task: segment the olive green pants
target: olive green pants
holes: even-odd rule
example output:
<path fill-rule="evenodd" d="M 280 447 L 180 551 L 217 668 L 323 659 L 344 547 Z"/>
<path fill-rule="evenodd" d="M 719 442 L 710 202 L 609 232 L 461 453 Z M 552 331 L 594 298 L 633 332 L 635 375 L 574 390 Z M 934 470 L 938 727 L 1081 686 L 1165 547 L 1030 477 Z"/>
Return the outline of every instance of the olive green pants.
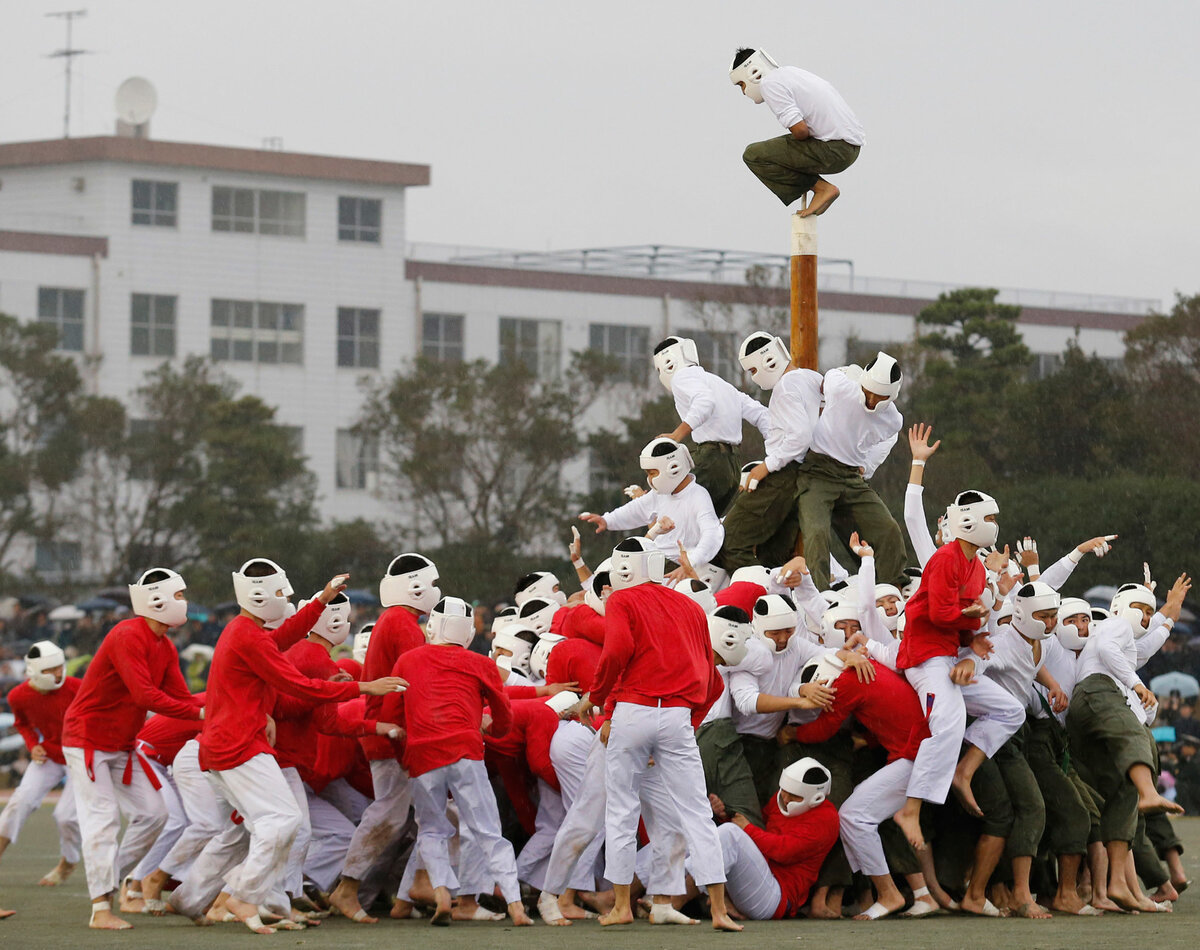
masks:
<path fill-rule="evenodd" d="M 1029 733 L 1025 746 L 1025 756 L 1040 789 L 1045 808 L 1047 845 L 1055 856 L 1086 853 L 1092 823 L 1087 806 L 1081 798 L 1079 789 L 1064 767 L 1064 755 L 1067 744 L 1066 732 L 1055 719 L 1031 719 L 1026 721 Z"/>
<path fill-rule="evenodd" d="M 744 151 L 743 160 L 752 173 L 785 204 L 789 205 L 811 190 L 820 176 L 839 173 L 849 167 L 857 159 L 861 147 L 841 140 L 822 141 L 811 138 L 798 140 L 789 134 L 750 144 Z"/>
<path fill-rule="evenodd" d="M 754 491 L 738 492 L 725 516 L 724 523 L 725 537 L 722 549 L 714 560 L 715 564 L 731 574 L 743 565 L 762 564 L 771 568 L 785 562 L 794 548 L 798 529 L 796 510 L 796 495 L 799 466 L 793 462 L 763 479 Z"/>
<path fill-rule="evenodd" d="M 1010 859 L 1035 856 L 1046 826 L 1046 806 L 1037 780 L 1024 752 L 1028 726 L 1024 724 L 996 753 L 993 757 L 1004 783 L 1013 812 L 1013 825 L 1006 844 L 1006 857 Z"/>
<path fill-rule="evenodd" d="M 707 792 L 721 798 L 728 814 L 740 813 L 761 829 L 765 827 L 762 815 L 761 804 L 755 785 L 754 776 L 743 749 L 742 737 L 737 733 L 730 718 L 721 718 L 706 723 L 697 731 L 696 739 L 703 765 Z"/>
<path fill-rule="evenodd" d="M 740 453 L 738 446 L 717 442 L 697 443 L 691 451 L 693 462 L 692 473 L 698 483 L 708 491 L 718 518 L 723 515 L 737 494 L 740 478 Z"/>

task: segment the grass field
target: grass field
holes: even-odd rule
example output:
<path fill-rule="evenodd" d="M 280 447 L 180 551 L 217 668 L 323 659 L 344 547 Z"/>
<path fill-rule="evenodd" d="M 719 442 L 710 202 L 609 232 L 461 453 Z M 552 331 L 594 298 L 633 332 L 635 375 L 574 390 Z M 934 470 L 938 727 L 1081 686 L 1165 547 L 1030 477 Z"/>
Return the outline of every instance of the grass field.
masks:
<path fill-rule="evenodd" d="M 432 930 L 427 921 L 384 921 L 375 926 L 355 925 L 343 919 L 328 920 L 319 929 L 260 938 L 236 924 L 201 929 L 179 918 L 132 918 L 136 930 L 113 934 L 87 930 L 88 905 L 82 867 L 60 888 L 39 888 L 36 882 L 56 861 L 57 840 L 49 808 L 45 807 L 27 825 L 19 842 L 10 848 L 0 865 L 0 907 L 18 910 L 17 916 L 0 922 L 0 948 L 126 947 L 135 950 L 188 950 L 229 945 L 268 944 L 342 950 L 390 950 L 397 946 L 491 950 L 559 947 L 582 940 L 589 950 L 599 947 L 684 948 L 739 944 L 756 948 L 814 946 L 824 950 L 872 950 L 876 947 L 893 947 L 984 950 L 1054 948 L 1145 950 L 1196 947 L 1200 930 L 1200 818 L 1182 819 L 1177 826 L 1186 846 L 1185 863 L 1198 884 L 1179 901 L 1173 914 L 1087 918 L 1057 918 L 1049 921 L 991 920 L 946 916 L 914 921 L 898 919 L 870 923 L 809 921 L 749 922 L 743 935 L 714 934 L 708 927 L 653 927 L 642 920 L 629 927 L 603 929 L 592 923 L 577 924 L 568 929 L 537 926 L 518 930 L 505 924 L 457 923 L 447 929 Z"/>

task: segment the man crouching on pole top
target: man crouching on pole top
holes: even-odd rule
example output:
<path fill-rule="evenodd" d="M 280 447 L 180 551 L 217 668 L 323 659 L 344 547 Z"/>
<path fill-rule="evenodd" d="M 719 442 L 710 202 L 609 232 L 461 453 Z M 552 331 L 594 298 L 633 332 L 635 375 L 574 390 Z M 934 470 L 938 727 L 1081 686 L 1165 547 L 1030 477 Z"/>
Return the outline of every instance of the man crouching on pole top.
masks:
<path fill-rule="evenodd" d="M 823 214 L 840 194 L 839 189 L 821 176 L 842 172 L 854 163 L 864 142 L 863 127 L 843 98 L 831 84 L 812 73 L 794 66 L 780 67 L 766 51 L 743 48 L 736 52 L 730 72 L 731 80 L 756 104 L 766 103 L 789 134 L 748 145 L 743 156 L 746 166 L 787 206 L 811 191 L 813 196 L 808 206 L 798 212 L 802 217 Z"/>

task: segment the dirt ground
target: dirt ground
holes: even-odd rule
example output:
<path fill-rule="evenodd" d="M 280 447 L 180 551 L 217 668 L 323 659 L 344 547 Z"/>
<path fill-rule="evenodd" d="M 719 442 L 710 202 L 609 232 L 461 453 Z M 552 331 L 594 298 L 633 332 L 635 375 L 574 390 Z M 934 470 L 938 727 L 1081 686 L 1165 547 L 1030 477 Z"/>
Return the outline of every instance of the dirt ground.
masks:
<path fill-rule="evenodd" d="M 16 916 L 0 922 L 0 948 L 59 948 L 79 946 L 128 948 L 132 950 L 189 950 L 217 945 L 268 944 L 344 950 L 390 950 L 399 944 L 409 947 L 542 950 L 584 938 L 590 950 L 596 947 L 685 948 L 740 944 L 756 948 L 797 947 L 797 941 L 826 950 L 860 950 L 887 947 L 987 950 L 1085 947 L 1089 950 L 1137 947 L 1149 949 L 1196 947 L 1200 916 L 1200 818 L 1181 819 L 1176 825 L 1186 847 L 1184 861 L 1197 884 L 1177 902 L 1174 914 L 1085 918 L 1058 917 L 1050 921 L 986 920 L 946 915 L 916 921 L 897 919 L 870 923 L 809 921 L 749 922 L 742 936 L 712 933 L 706 924 L 695 927 L 653 927 L 642 920 L 629 927 L 603 929 L 592 923 L 577 924 L 569 929 L 542 926 L 517 929 L 502 923 L 461 923 L 434 931 L 426 921 L 385 921 L 371 927 L 333 918 L 316 930 L 259 937 L 234 924 L 201 929 L 179 918 L 133 918 L 135 930 L 113 935 L 87 930 L 88 903 L 82 868 L 61 888 L 38 888 L 36 880 L 56 862 L 56 837 L 49 808 L 43 807 L 0 863 L 0 907 L 18 911 Z"/>

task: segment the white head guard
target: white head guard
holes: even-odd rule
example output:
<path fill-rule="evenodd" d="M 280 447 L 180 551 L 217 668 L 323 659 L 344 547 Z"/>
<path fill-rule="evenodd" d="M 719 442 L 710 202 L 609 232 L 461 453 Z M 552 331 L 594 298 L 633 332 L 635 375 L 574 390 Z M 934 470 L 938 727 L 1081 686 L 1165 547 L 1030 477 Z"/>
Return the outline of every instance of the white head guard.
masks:
<path fill-rule="evenodd" d="M 1012 600 L 1012 611 L 1011 624 L 1023 637 L 1040 640 L 1048 638 L 1056 627 L 1053 623 L 1048 630 L 1046 624 L 1035 618 L 1034 614 L 1046 610 L 1058 610 L 1060 606 L 1060 594 L 1048 585 L 1038 580 L 1021 585 Z"/>
<path fill-rule="evenodd" d="M 44 693 L 59 689 L 65 681 L 65 654 L 57 645 L 50 641 L 42 640 L 32 644 L 25 657 L 25 669 L 30 685 L 37 690 Z M 64 668 L 62 675 L 57 678 L 47 672 L 60 666 Z"/>
<path fill-rule="evenodd" d="M 886 628 L 892 633 L 896 632 L 903 617 L 905 606 L 905 598 L 900 589 L 890 584 L 876 584 L 874 595 L 881 618 Z M 895 615 L 888 615 L 886 611 L 882 606 L 878 606 L 878 601 L 886 597 L 897 597 L 896 611 Z"/>
<path fill-rule="evenodd" d="M 768 74 L 778 68 L 778 63 L 767 53 L 762 49 L 754 51 L 745 61 L 730 69 L 731 81 L 735 84 L 744 83 L 744 94 L 760 105 L 763 101 L 763 96 L 761 90 L 761 81 Z"/>
<path fill-rule="evenodd" d="M 286 617 L 289 604 L 288 598 L 293 594 L 293 590 L 283 569 L 273 561 L 263 558 L 253 558 L 245 563 L 240 570 L 232 574 L 236 602 L 239 606 L 268 624 L 282 620 Z M 261 565 L 274 569 L 264 576 L 247 576 L 245 572 L 252 565 Z"/>
<path fill-rule="evenodd" d="M 380 583 L 380 600 L 383 607 L 402 606 L 411 608 L 426 615 L 441 598 L 441 590 L 436 586 L 439 578 L 437 567 L 427 558 L 417 553 L 405 553 L 393 559 Z"/>
<path fill-rule="evenodd" d="M 659 343 L 654 352 L 652 359 L 662 384 L 670 392 L 672 387 L 672 377 L 680 368 L 690 365 L 699 365 L 696 343 L 692 339 L 671 336 Z"/>
<path fill-rule="evenodd" d="M 498 667 L 501 660 L 508 660 L 506 668 L 525 676 L 529 676 L 530 670 L 529 660 L 532 649 L 538 638 L 537 632 L 518 622 L 509 625 L 495 633 L 492 641 L 493 655 L 497 649 L 509 650 L 510 656 L 496 656 Z"/>
<path fill-rule="evenodd" d="M 755 633 L 747 614 L 737 606 L 727 605 L 718 608 L 708 619 L 711 646 L 727 666 L 736 666 L 744 660 L 747 653 L 747 645 Z"/>
<path fill-rule="evenodd" d="M 739 351 L 739 363 L 745 371 L 751 373 L 753 379 L 764 390 L 772 389 L 789 367 L 791 358 L 787 347 L 781 339 L 763 331 L 754 331 L 742 341 Z"/>
<path fill-rule="evenodd" d="M 564 636 L 551 633 L 544 633 L 539 638 L 537 642 L 530 651 L 529 666 L 532 676 L 539 680 L 545 681 L 549 656 L 554 646 L 566 639 Z"/>
<path fill-rule="evenodd" d="M 1111 618 L 1112 614 L 1108 609 L 1099 607 L 1091 607 L 1091 614 L 1092 622 L 1095 623 Z"/>
<path fill-rule="evenodd" d="M 559 716 L 580 702 L 581 698 L 578 693 L 568 690 L 563 690 L 549 697 L 545 700 L 545 704 L 555 711 Z"/>
<path fill-rule="evenodd" d="M 1085 618 L 1085 625 L 1090 627 L 1092 612 L 1091 605 L 1085 600 L 1081 598 L 1065 598 L 1060 601 L 1057 627 L 1055 633 L 1061 645 L 1065 648 L 1076 652 L 1081 651 L 1086 644 L 1087 638 L 1075 623 L 1069 623 L 1069 619 L 1081 615 Z"/>
<path fill-rule="evenodd" d="M 754 605 L 752 619 L 753 628 L 771 653 L 783 652 L 773 640 L 767 636 L 767 632 L 785 629 L 794 630 L 798 622 L 797 610 L 793 601 L 786 595 L 768 594 L 758 598 Z"/>
<path fill-rule="evenodd" d="M 729 574 L 722 569 L 709 563 L 695 567 L 697 577 L 708 585 L 711 590 L 716 592 L 727 586 L 730 581 Z"/>
<path fill-rule="evenodd" d="M 491 631 L 496 634 L 509 625 L 519 621 L 519 608 L 511 605 L 502 608 L 494 615 L 491 627 Z"/>
<path fill-rule="evenodd" d="M 170 627 L 178 627 L 186 622 L 188 605 L 186 600 L 175 600 L 175 593 L 186 590 L 186 583 L 179 574 L 168 569 L 154 568 L 143 573 L 137 582 L 129 586 L 132 611 L 136 615 L 163 623 Z M 157 580 L 147 582 L 147 578 L 156 576 Z"/>
<path fill-rule="evenodd" d="M 661 437 L 653 440 L 642 449 L 639 459 L 639 464 L 643 471 L 657 470 L 658 474 L 648 480 L 650 487 L 661 495 L 670 495 L 692 473 L 693 461 L 687 446 L 665 437 Z"/>
<path fill-rule="evenodd" d="M 1135 638 L 1139 638 L 1149 631 L 1142 611 L 1134 604 L 1146 604 L 1153 610 L 1157 604 L 1154 594 L 1149 588 L 1141 584 L 1126 584 L 1119 587 L 1110 605 L 1111 615 L 1121 617 L 1132 625 Z"/>
<path fill-rule="evenodd" d="M 831 683 L 839 677 L 845 668 L 844 661 L 837 656 L 836 652 L 831 651 L 822 654 L 808 661 L 802 668 L 800 674 L 791 691 L 792 695 L 800 696 L 800 687 L 811 682 L 818 682 Z"/>
<path fill-rule="evenodd" d="M 820 636 L 822 644 L 828 649 L 840 649 L 845 646 L 846 632 L 836 624 L 852 621 L 856 624 L 860 624 L 859 611 L 856 605 L 843 602 L 829 608 L 822 615 Z"/>
<path fill-rule="evenodd" d="M 685 578 L 675 589 L 697 603 L 704 611 L 706 615 L 711 615 L 718 607 L 715 596 L 707 584 L 694 578 Z"/>
<path fill-rule="evenodd" d="M 545 571 L 535 571 L 522 577 L 518 582 L 513 600 L 517 607 L 521 607 L 525 602 L 535 597 L 555 602 L 560 606 L 566 606 L 567 596 L 560 588 L 560 581 L 553 573 Z"/>
<path fill-rule="evenodd" d="M 658 551 L 649 540 L 642 537 L 631 537 L 620 542 L 613 550 L 610 569 L 611 585 L 614 591 L 618 591 L 645 583 L 662 583 L 665 569 L 665 558 L 662 552 Z"/>
<path fill-rule="evenodd" d="M 539 597 L 535 597 L 525 601 L 519 611 L 519 622 L 523 625 L 527 626 L 539 634 L 549 631 L 554 614 L 560 609 L 560 605 L 555 601 L 549 600 Z"/>
<path fill-rule="evenodd" d="M 902 375 L 898 362 L 892 357 L 880 350 L 874 359 L 869 362 L 858 377 L 860 403 L 867 409 L 866 397 L 864 390 L 883 397 L 885 401 L 894 400 L 899 393 L 902 381 Z M 885 403 L 881 402 L 869 412 L 874 412 Z"/>
<path fill-rule="evenodd" d="M 604 601 L 602 595 L 604 586 L 611 586 L 611 576 L 610 571 L 611 559 L 606 559 L 584 584 L 584 602 L 598 614 L 603 616 L 605 611 Z"/>
<path fill-rule="evenodd" d="M 342 644 L 348 637 L 350 630 L 350 618 L 352 606 L 348 598 L 344 592 L 339 592 L 330 603 L 325 606 L 320 616 L 311 631 L 335 646 Z M 305 601 L 299 606 L 303 607 L 309 601 Z"/>
<path fill-rule="evenodd" d="M 429 613 L 429 618 L 426 625 L 430 642 L 448 644 L 463 647 L 468 647 L 476 635 L 472 607 L 460 598 L 451 596 L 441 599 Z"/>
<path fill-rule="evenodd" d="M 790 802 L 785 808 L 778 793 L 776 799 L 777 806 L 782 814 L 789 817 L 796 817 L 818 806 L 826 800 L 831 788 L 831 772 L 814 758 L 806 757 L 787 767 L 781 774 L 779 781 L 780 790 L 801 798 L 801 801 Z"/>
<path fill-rule="evenodd" d="M 911 599 L 916 592 L 920 585 L 922 574 L 922 569 L 918 567 L 909 567 L 904 570 L 909 579 L 901 589 L 902 594 L 906 602 Z"/>
<path fill-rule="evenodd" d="M 954 503 L 947 508 L 947 523 L 954 538 L 981 547 L 985 547 L 995 544 L 998 535 L 999 527 L 995 521 L 985 521 L 986 516 L 999 514 L 998 505 L 993 497 L 975 490 L 967 490 L 956 496 Z"/>
<path fill-rule="evenodd" d="M 355 635 L 352 646 L 352 655 L 354 660 L 361 664 L 365 662 L 368 647 L 372 631 L 375 625 L 373 621 L 363 625 Z"/>
<path fill-rule="evenodd" d="M 770 589 L 772 581 L 770 569 L 760 565 L 754 564 L 744 566 L 735 570 L 730 579 L 730 584 L 748 582 L 756 584 L 767 590 Z"/>

